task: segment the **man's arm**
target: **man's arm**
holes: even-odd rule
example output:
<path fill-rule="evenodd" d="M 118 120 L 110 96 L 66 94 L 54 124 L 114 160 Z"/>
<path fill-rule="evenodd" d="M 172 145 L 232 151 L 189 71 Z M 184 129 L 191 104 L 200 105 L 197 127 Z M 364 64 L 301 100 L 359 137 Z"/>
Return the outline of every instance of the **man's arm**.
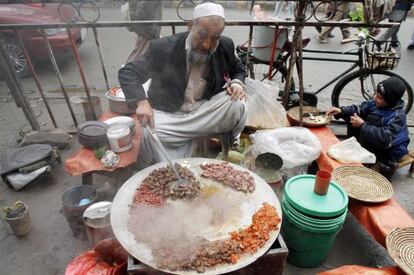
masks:
<path fill-rule="evenodd" d="M 125 95 L 126 100 L 129 105 L 133 104 L 134 105 L 139 101 L 147 99 L 145 92 L 142 85 L 151 77 L 149 68 L 151 67 L 152 63 L 152 56 L 151 44 L 150 46 L 145 54 L 141 56 L 136 60 L 127 64 L 119 70 L 118 75 L 119 82 L 123 91 Z"/>
<path fill-rule="evenodd" d="M 143 124 L 149 123 L 153 128 L 154 126 L 153 111 L 146 94 L 142 85 L 151 77 L 149 69 L 153 63 L 152 58 L 153 57 L 151 45 L 150 46 L 145 54 L 141 56 L 136 60 L 127 64 L 122 68 L 120 69 L 118 74 L 119 82 L 124 93 L 128 106 L 131 107 L 136 108 L 136 112 L 138 120 Z"/>
<path fill-rule="evenodd" d="M 240 60 L 235 54 L 235 50 L 234 43 L 231 39 L 229 39 L 231 44 L 232 56 L 230 64 L 231 72 L 230 71 L 230 76 L 232 79 L 236 79 L 242 81 L 240 82 L 244 83 L 246 77 L 246 73 L 245 69 Z"/>

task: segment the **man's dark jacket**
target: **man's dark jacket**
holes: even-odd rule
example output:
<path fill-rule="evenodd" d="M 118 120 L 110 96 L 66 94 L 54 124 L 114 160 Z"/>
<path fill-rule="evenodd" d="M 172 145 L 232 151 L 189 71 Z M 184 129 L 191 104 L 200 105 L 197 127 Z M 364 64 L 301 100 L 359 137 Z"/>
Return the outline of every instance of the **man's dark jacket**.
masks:
<path fill-rule="evenodd" d="M 146 95 L 141 85 L 149 79 L 152 79 L 151 85 L 148 91 L 148 99 L 153 109 L 169 112 L 179 111 L 184 101 L 184 97 L 187 84 L 186 75 L 186 55 L 185 44 L 189 31 L 172 36 L 166 37 L 152 41 L 146 53 L 134 61 L 125 65 L 118 73 L 119 82 L 129 104 L 135 102 L 146 99 Z M 239 59 L 235 56 L 234 49 L 234 43 L 230 38 L 221 36 L 218 47 L 210 59 L 210 73 L 207 77 L 207 87 L 202 98 L 209 99 L 214 95 L 222 91 L 222 88 L 225 83 L 224 75 L 228 75 L 232 79 L 238 79 L 244 82 L 246 73 Z"/>

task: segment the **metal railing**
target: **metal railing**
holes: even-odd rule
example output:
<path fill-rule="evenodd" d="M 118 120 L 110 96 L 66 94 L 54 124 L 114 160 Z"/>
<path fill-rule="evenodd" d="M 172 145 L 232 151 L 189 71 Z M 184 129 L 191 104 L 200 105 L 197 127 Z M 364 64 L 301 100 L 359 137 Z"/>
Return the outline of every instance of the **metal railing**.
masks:
<path fill-rule="evenodd" d="M 90 23 L 86 22 L 70 23 L 36 24 L 0 24 L 0 32 L 8 31 L 14 33 L 21 45 L 31 73 L 37 87 L 39 93 L 44 102 L 46 108 L 55 129 L 60 126 L 50 106 L 41 84 L 32 60 L 24 44 L 20 33 L 25 30 L 38 30 L 42 35 L 51 62 L 72 119 L 75 126 L 77 126 L 78 122 L 62 79 L 62 75 L 56 62 L 55 55 L 46 35 L 45 30 L 55 28 L 65 28 L 67 32 L 71 45 L 72 53 L 75 58 L 87 99 L 90 106 L 92 106 L 91 95 L 85 71 L 72 34 L 71 29 L 76 28 L 87 28 L 92 29 L 94 37 L 95 46 L 98 53 L 100 64 L 106 87 L 109 91 L 110 85 L 104 55 L 101 46 L 98 29 L 103 28 L 124 28 L 137 25 L 154 25 L 166 27 L 170 27 L 173 35 L 176 31 L 176 27 L 181 26 L 186 26 L 188 22 L 178 21 L 150 21 L 98 22 Z M 272 21 L 255 21 L 248 20 L 244 21 L 226 21 L 226 27 L 241 26 L 249 27 L 248 44 L 250 49 L 252 39 L 254 26 L 269 26 L 275 28 L 275 36 L 280 26 L 310 27 L 315 26 L 325 26 L 362 27 L 390 27 L 395 25 L 395 23 L 370 24 L 359 22 L 342 22 L 330 21 L 322 22 Z M 10 61 L 6 58 L 2 58 L 0 64 L 0 70 L 9 72 L 5 75 L 12 95 L 18 107 L 22 107 L 26 117 L 33 129 L 39 130 L 39 123 L 28 105 L 23 103 L 22 98 L 24 98 L 22 86 L 18 79 L 10 70 Z M 0 54 L 4 57 L 7 56 L 3 45 L 0 49 Z M 93 118 L 97 119 L 94 109 L 91 107 Z"/>

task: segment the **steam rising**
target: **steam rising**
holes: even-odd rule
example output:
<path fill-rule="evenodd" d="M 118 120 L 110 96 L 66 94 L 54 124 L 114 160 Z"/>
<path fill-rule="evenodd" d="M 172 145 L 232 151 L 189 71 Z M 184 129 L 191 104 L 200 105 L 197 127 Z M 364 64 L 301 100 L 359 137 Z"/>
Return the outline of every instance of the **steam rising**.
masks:
<path fill-rule="evenodd" d="M 202 195 L 198 198 L 191 201 L 184 200 L 180 201 L 169 201 L 164 205 L 160 207 L 155 207 L 142 204 L 137 204 L 130 209 L 130 217 L 128 223 L 128 229 L 134 236 L 136 241 L 140 243 L 144 243 L 151 247 L 152 253 L 157 262 L 163 258 L 168 257 L 170 261 L 173 260 L 178 263 L 188 261 L 195 257 L 195 253 L 206 240 L 210 241 L 228 238 L 228 233 L 236 229 L 242 215 L 240 207 L 247 199 L 246 194 L 235 192 L 228 192 L 229 188 L 224 188 L 220 186 L 212 186 L 211 185 L 202 189 Z M 228 197 L 231 193 L 231 199 Z"/>

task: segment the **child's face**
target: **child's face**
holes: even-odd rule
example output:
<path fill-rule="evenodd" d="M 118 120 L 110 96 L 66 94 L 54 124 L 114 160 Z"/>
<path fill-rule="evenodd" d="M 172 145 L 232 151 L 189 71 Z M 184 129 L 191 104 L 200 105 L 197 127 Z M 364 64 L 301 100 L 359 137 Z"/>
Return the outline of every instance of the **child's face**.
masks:
<path fill-rule="evenodd" d="M 374 100 L 377 107 L 382 108 L 386 107 L 387 105 L 387 104 L 382 95 L 376 92 L 374 95 Z"/>

